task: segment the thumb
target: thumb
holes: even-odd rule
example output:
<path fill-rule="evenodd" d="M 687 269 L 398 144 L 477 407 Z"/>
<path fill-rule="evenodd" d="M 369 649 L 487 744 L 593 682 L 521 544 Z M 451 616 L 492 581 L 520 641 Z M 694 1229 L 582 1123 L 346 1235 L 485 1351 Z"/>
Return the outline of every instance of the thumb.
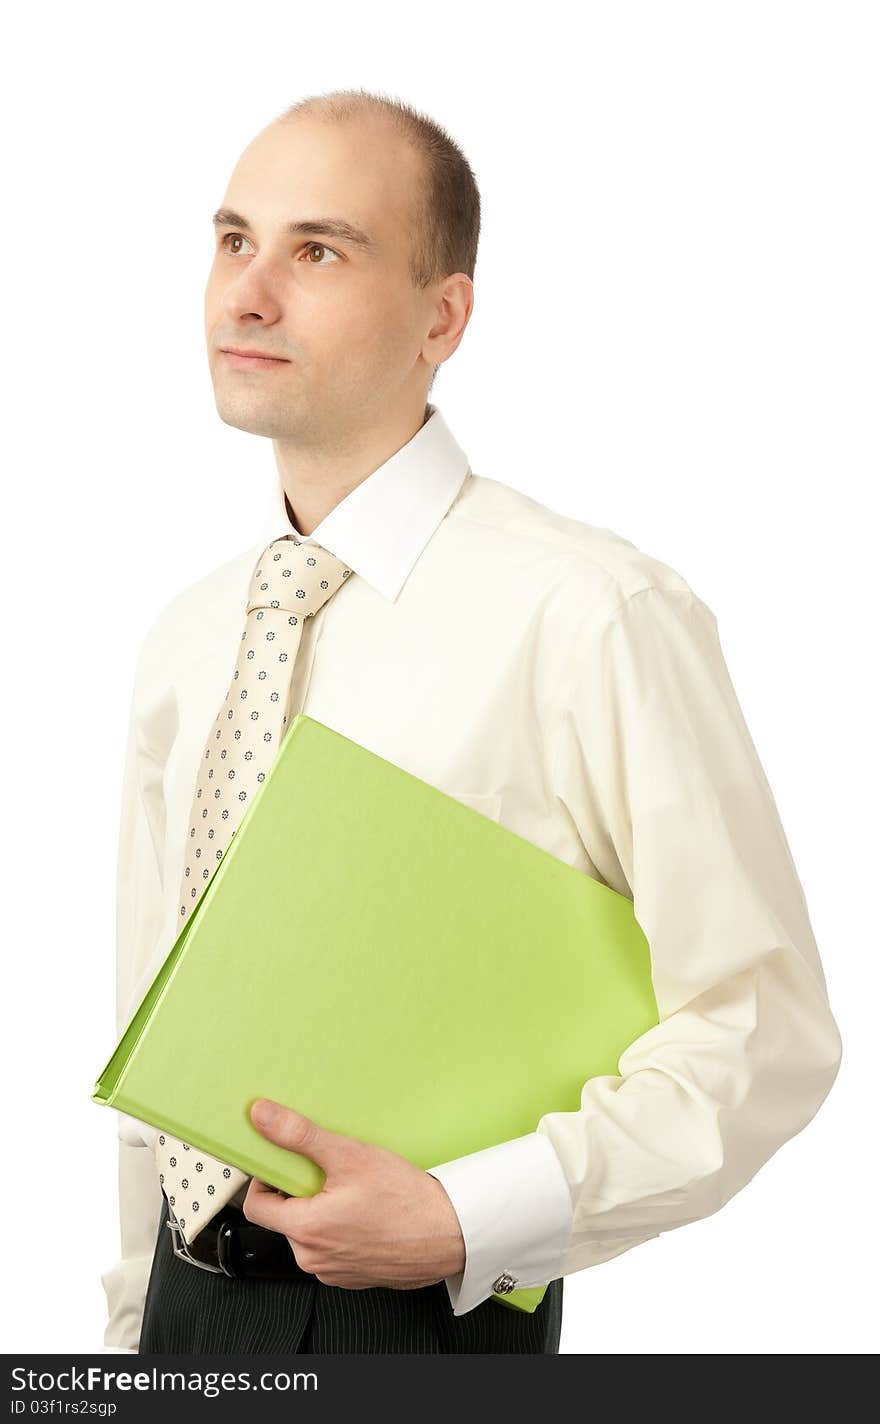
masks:
<path fill-rule="evenodd" d="M 329 1164 L 336 1154 L 336 1147 L 341 1135 L 323 1127 L 308 1117 L 287 1106 L 268 1099 L 257 1099 L 250 1107 L 251 1121 L 264 1136 L 283 1148 L 305 1155 L 322 1167 Z"/>

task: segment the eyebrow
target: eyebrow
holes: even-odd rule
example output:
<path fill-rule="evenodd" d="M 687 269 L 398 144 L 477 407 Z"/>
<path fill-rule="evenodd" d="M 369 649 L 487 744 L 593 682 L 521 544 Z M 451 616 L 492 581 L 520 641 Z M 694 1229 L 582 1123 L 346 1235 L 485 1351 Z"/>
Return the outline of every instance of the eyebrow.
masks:
<path fill-rule="evenodd" d="M 325 218 L 293 220 L 284 225 L 283 231 L 290 236 L 317 235 L 327 236 L 372 254 L 376 253 L 376 243 L 366 232 L 343 219 Z M 253 232 L 247 219 L 232 210 L 220 208 L 213 216 L 212 221 L 215 227 L 227 226 Z"/>

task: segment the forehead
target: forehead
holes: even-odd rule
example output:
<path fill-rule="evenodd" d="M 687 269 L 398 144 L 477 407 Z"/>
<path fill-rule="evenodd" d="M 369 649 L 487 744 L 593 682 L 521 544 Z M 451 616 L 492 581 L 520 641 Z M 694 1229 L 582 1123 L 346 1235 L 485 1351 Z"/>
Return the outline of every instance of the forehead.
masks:
<path fill-rule="evenodd" d="M 375 238 L 382 252 L 408 251 L 411 218 L 420 174 L 419 157 L 412 148 L 387 122 L 371 117 L 330 124 L 304 117 L 266 127 L 245 149 L 229 180 L 222 205 L 247 215 L 254 227 L 274 230 L 302 217 L 322 215 L 346 219 Z"/>

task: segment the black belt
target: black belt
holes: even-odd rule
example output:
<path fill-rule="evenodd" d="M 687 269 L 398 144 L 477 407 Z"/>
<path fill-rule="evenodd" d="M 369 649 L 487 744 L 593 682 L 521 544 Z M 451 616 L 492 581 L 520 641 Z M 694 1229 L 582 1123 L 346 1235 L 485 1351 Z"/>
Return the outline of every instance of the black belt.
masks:
<path fill-rule="evenodd" d="M 166 1200 L 166 1227 L 171 1230 L 174 1255 L 190 1266 L 237 1278 L 289 1279 L 300 1278 L 315 1280 L 314 1276 L 302 1270 L 286 1237 L 282 1234 L 249 1222 L 239 1207 L 225 1205 L 200 1232 L 192 1243 L 185 1242 L 173 1212 Z"/>

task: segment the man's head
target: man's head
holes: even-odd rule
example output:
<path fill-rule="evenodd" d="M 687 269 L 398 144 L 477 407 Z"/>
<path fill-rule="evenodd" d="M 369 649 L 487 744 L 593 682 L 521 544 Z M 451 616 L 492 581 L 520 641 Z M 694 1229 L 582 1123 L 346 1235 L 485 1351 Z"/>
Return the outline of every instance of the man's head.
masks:
<path fill-rule="evenodd" d="M 438 366 L 455 351 L 470 317 L 480 218 L 479 192 L 467 160 L 444 130 L 403 102 L 359 90 L 307 97 L 280 115 L 248 145 L 235 167 L 216 219 L 215 252 L 205 294 L 206 338 L 218 412 L 226 423 L 265 436 L 321 447 L 424 404 Z M 223 352 L 231 346 L 287 359 L 257 368 L 245 367 Z M 327 219 L 343 226 L 328 230 Z"/>

